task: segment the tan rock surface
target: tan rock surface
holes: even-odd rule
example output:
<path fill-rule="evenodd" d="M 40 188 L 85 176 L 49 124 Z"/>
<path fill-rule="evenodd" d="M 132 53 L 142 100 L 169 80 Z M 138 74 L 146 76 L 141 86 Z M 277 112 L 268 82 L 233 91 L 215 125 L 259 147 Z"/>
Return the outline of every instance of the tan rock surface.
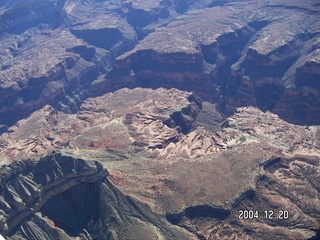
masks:
<path fill-rule="evenodd" d="M 2 163 L 8 163 L 15 160 L 37 156 L 44 156 L 54 149 L 62 149 L 65 151 L 69 150 L 75 154 L 84 150 L 102 152 L 106 151 L 110 148 L 123 149 L 129 154 L 134 150 L 134 146 L 147 148 L 162 148 L 171 142 L 179 139 L 183 128 L 190 128 L 197 115 L 201 107 L 201 100 L 189 93 L 173 89 L 170 90 L 160 89 L 154 91 L 149 89 L 124 89 L 97 98 L 89 99 L 81 106 L 81 110 L 76 114 L 67 114 L 57 111 L 50 106 L 47 106 L 32 114 L 29 118 L 20 121 L 1 136 L 1 155 Z"/>
<path fill-rule="evenodd" d="M 11 239 L 29 239 L 31 235 L 41 239 L 66 239 L 78 237 L 88 239 L 317 239 L 320 235 L 319 191 L 320 127 L 320 76 L 319 3 L 314 0 L 238 0 L 115 0 L 109 1 L 81 0 L 2 0 L 0 4 L 0 171 L 0 233 Z M 259 217 L 240 219 L 240 210 L 259 212 Z M 280 212 L 287 211 L 287 217 L 281 219 Z M 102 165 L 110 174 L 107 180 Z M 271 219 L 269 210 L 277 217 Z M 98 160 L 100 163 L 84 160 Z"/>
<path fill-rule="evenodd" d="M 304 194 L 308 194 L 309 198 L 300 198 L 292 193 L 302 191 L 291 173 L 301 175 L 304 179 L 308 177 L 307 170 L 318 172 L 319 144 L 319 127 L 293 125 L 282 120 L 276 115 L 270 112 L 263 112 L 253 107 L 239 108 L 235 114 L 210 129 L 207 125 L 202 126 L 202 119 L 196 122 L 197 126 L 185 133 L 181 132 L 186 122 L 192 124 L 198 116 L 203 119 L 207 119 L 201 112 L 201 102 L 193 94 L 173 89 L 159 89 L 155 90 L 139 89 L 125 89 L 86 100 L 78 114 L 67 114 L 59 112 L 48 106 L 36 112 L 26 119 L 20 121 L 6 133 L 1 136 L 1 158 L 8 160 L 47 155 L 50 150 L 60 151 L 65 154 L 100 161 L 108 170 L 110 174 L 109 178 L 121 191 L 147 204 L 155 211 L 162 214 L 177 214 L 181 212 L 202 212 L 196 206 L 205 206 L 210 210 L 216 208 L 231 214 L 225 221 L 210 217 L 203 222 L 196 218 L 184 217 L 177 222 L 194 233 L 191 226 L 197 226 L 198 232 L 210 239 L 220 236 L 232 236 L 252 238 L 269 229 L 275 234 L 279 233 L 280 222 L 271 223 L 267 222 L 250 225 L 254 230 L 259 225 L 262 230 L 254 233 L 242 232 L 249 222 L 241 222 L 236 225 L 231 225 L 234 212 L 249 201 L 249 189 L 253 189 L 257 196 L 267 196 L 261 200 L 253 202 L 255 208 L 269 208 L 277 203 L 280 210 L 287 201 L 299 204 L 290 210 L 294 214 L 299 214 L 304 203 L 315 208 L 318 204 L 314 194 L 319 194 L 317 189 L 308 186 L 308 182 L 303 182 Z M 279 165 L 280 169 L 269 173 L 269 165 L 265 161 L 275 156 L 291 157 L 295 159 L 299 154 L 301 160 L 282 160 L 288 168 Z M 268 187 L 261 187 L 265 180 L 260 176 L 267 176 L 279 182 L 280 192 Z M 311 220 L 313 225 L 302 225 L 310 232 L 317 224 L 317 214 L 305 218 Z M 306 236 L 294 230 L 286 230 L 283 236 L 301 237 Z M 319 181 L 319 176 L 312 173 L 312 181 Z M 206 114 L 211 113 L 207 108 L 215 106 L 206 104 Z M 183 118 L 174 117 L 178 112 Z M 185 210 L 193 206 L 195 210 Z M 291 189 L 294 185 L 300 189 Z M 299 227 L 292 224 L 294 229 Z"/>

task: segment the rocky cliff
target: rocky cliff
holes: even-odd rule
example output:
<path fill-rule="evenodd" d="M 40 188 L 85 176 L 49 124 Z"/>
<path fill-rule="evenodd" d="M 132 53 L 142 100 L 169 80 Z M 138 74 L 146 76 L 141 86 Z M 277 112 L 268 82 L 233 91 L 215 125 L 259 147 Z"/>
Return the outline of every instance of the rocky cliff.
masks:
<path fill-rule="evenodd" d="M 5 0 L 0 3 L 0 194 L 0 233 L 10 239 L 269 239 L 319 239 L 320 220 L 319 209 L 320 105 L 319 4 L 312 0 L 302 1 L 268 0 L 199 0 L 115 0 L 111 1 L 91 0 Z"/>
<path fill-rule="evenodd" d="M 171 1 L 99 1 L 91 0 L 86 2 L 69 0 L 35 1 L 24 0 L 19 2 L 7 0 L 1 3 L 0 10 L 1 17 L 0 28 L 1 37 L 0 100 L 1 124 L 10 126 L 15 122 L 47 104 L 51 104 L 66 112 L 76 112 L 80 104 L 89 96 L 111 91 L 124 87 L 131 87 L 131 83 L 120 83 L 100 91 L 101 87 L 96 85 L 104 79 L 104 75 L 112 69 L 114 59 L 118 56 L 134 47 L 138 42 L 142 38 L 157 26 L 169 21 L 179 10 L 179 2 Z"/>
<path fill-rule="evenodd" d="M 86 161 L 62 156 L 58 154 L 46 157 L 37 161 L 31 160 L 19 161 L 7 166 L 3 166 L 1 170 L 1 204 L 2 208 L 1 225 L 3 233 L 8 233 L 21 222 L 36 212 L 53 196 L 59 192 L 63 192 L 75 186 L 84 182 L 96 182 L 105 178 L 107 173 L 102 166 L 95 162 Z"/>
<path fill-rule="evenodd" d="M 187 240 L 194 238 L 191 234 L 167 223 L 164 218 L 151 212 L 149 208 L 122 194 L 106 178 L 108 174 L 100 163 L 93 161 L 87 161 L 54 153 L 38 161 L 28 160 L 16 162 L 1 168 L 1 233 L 9 239 L 73 239 L 77 237 L 84 239 L 150 239 L 157 238 L 176 239 L 182 237 Z"/>
<path fill-rule="evenodd" d="M 9 166 L 15 173 L 18 166 L 31 162 L 31 166 L 55 157 L 44 157 L 54 150 L 73 157 L 62 157 L 60 161 L 70 164 L 71 167 L 53 163 L 59 171 L 47 164 L 49 169 L 41 171 L 48 174 L 48 181 L 65 169 L 73 176 L 70 184 L 68 174 L 61 175 L 61 181 L 65 181 L 71 190 L 62 188 L 58 191 L 55 185 L 46 185 L 49 190 L 37 193 L 40 197 L 24 199 L 22 193 L 27 191 L 30 181 L 25 176 L 37 176 L 42 174 L 22 174 L 22 180 L 15 174 L 7 175 L 3 173 L 9 184 L 23 181 L 23 187 L 14 185 L 15 192 L 13 199 L 4 194 L 4 216 L 9 219 L 2 222 L 12 224 L 12 220 L 19 228 L 12 228 L 10 232 L 3 231 L 7 236 L 27 238 L 26 236 L 53 233 L 41 225 L 34 226 L 39 214 L 26 222 L 27 217 L 20 212 L 34 213 L 33 207 L 26 204 L 9 211 L 5 206 L 15 206 L 22 202 L 37 204 L 46 221 L 61 229 L 69 236 L 79 236 L 83 238 L 104 239 L 107 233 L 123 237 L 127 240 L 127 235 L 121 235 L 122 226 L 132 226 L 129 222 L 113 225 L 113 220 L 102 212 L 98 215 L 92 207 L 93 198 L 85 197 L 83 201 L 87 201 L 87 207 L 78 199 L 77 194 L 88 194 L 93 188 L 96 194 L 106 187 L 111 188 L 110 182 L 90 183 L 92 178 L 82 178 L 85 174 L 73 162 L 78 161 L 85 165 L 87 161 L 73 160 L 81 158 L 89 160 L 98 160 L 102 165 L 97 170 L 87 167 L 90 174 L 104 177 L 102 166 L 108 169 L 109 174 L 108 178 L 121 192 L 149 206 L 146 211 L 154 217 L 143 221 L 159 221 L 167 226 L 178 225 L 201 239 L 211 239 L 236 236 L 240 239 L 267 239 L 263 236 L 272 230 L 272 237 L 278 236 L 306 239 L 315 235 L 320 225 L 317 209 L 319 190 L 317 186 L 319 179 L 319 126 L 301 126 L 288 123 L 275 114 L 252 107 L 238 108 L 234 114 L 225 120 L 217 117 L 216 121 L 206 121 L 213 114 L 217 114 L 215 106 L 203 102 L 193 94 L 174 89 L 149 89 L 137 88 L 132 90 L 124 89 L 98 97 L 87 99 L 80 107 L 78 114 L 67 114 L 47 106 L 35 112 L 28 118 L 20 121 L 1 136 L 1 155 L 2 163 L 9 163 L 13 160 L 18 161 Z M 266 211 L 276 211 L 283 210 L 291 216 L 280 220 L 254 218 L 239 219 L 239 210 L 257 210 L 263 217 Z M 116 206 L 119 215 L 127 212 L 129 201 Z M 20 158 L 43 158 L 39 162 L 30 160 L 19 162 Z M 102 222 L 112 226 L 105 231 L 99 227 Z M 147 234 L 153 232 L 142 228 L 136 234 Z M 7 185 L 3 188 L 11 193 L 13 187 Z M 187 233 L 180 229 L 176 236 Z M 103 194 L 100 202 L 103 206 L 105 199 Z M 126 228 L 124 233 L 131 232 L 130 227 Z M 61 211 L 69 212 L 67 218 Z M 135 213 L 130 210 L 127 217 Z M 315 210 L 310 212 L 307 206 Z M 79 222 L 74 219 L 86 219 Z M 156 235 L 148 239 L 157 239 Z M 170 223 L 165 223 L 165 216 Z M 24 223 L 20 226 L 17 221 Z M 46 200 L 44 205 L 41 199 Z M 81 215 L 83 211 L 88 213 Z"/>
<path fill-rule="evenodd" d="M 1 114 L 1 124 L 9 125 L 47 104 L 51 104 L 66 112 L 75 112 L 86 97 L 116 90 L 125 87 L 175 87 L 182 90 L 193 91 L 203 99 L 217 103 L 221 112 L 231 114 L 237 107 L 250 105 L 275 112 L 288 121 L 300 124 L 318 124 L 319 114 L 319 34 L 319 6 L 312 1 L 301 2 L 271 1 L 186 1 L 112 1 L 41 1 L 25 1 L 4 1 L 1 6 L 1 92 L 0 110 Z"/>
<path fill-rule="evenodd" d="M 156 28 L 154 32 L 138 43 L 134 49 L 120 56 L 116 60 L 112 72 L 106 80 L 107 82 L 124 75 L 121 79 L 129 79 L 139 85 L 151 87 L 166 86 L 174 86 L 180 89 L 195 91 L 203 100 L 210 100 L 220 104 L 220 109 L 226 113 L 233 113 L 236 107 L 249 105 L 259 107 L 262 111 L 269 110 L 275 112 L 285 119 L 296 123 L 311 124 L 317 124 L 319 117 L 314 114 L 319 114 L 319 93 L 317 85 L 319 78 L 319 63 L 318 44 L 319 29 L 317 25 L 319 13 L 317 5 L 311 3 L 305 3 L 301 6 L 296 2 L 288 3 L 284 2 L 278 3 L 259 1 L 246 1 L 239 4 L 235 3 L 188 12 L 162 27 Z"/>

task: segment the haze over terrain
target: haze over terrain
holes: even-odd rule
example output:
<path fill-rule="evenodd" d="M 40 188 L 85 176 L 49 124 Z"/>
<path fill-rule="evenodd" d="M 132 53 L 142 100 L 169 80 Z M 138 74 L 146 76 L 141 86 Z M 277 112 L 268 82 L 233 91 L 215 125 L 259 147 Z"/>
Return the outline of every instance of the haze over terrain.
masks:
<path fill-rule="evenodd" d="M 252 239 L 320 239 L 320 3 L 315 0 L 198 0 L 2 0 L 0 6 L 0 234 L 9 239 Z"/>

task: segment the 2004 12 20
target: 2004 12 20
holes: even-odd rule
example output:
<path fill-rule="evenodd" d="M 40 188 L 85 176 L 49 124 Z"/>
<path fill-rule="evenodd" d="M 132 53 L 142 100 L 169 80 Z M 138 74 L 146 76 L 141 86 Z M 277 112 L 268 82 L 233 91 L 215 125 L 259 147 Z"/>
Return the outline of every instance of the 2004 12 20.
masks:
<path fill-rule="evenodd" d="M 241 219 L 246 219 L 250 220 L 254 219 L 258 219 L 275 220 L 273 219 L 282 220 L 288 220 L 290 215 L 288 210 L 265 210 L 261 211 L 255 210 L 239 210 L 238 213 L 238 218 Z"/>

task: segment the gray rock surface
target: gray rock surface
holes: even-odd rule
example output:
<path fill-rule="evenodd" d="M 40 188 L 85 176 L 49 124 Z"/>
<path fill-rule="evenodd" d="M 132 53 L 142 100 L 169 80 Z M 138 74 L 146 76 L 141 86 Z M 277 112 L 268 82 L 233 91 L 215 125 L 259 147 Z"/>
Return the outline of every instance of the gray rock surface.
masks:
<path fill-rule="evenodd" d="M 74 186 L 84 182 L 96 182 L 103 179 L 107 176 L 107 172 L 100 163 L 89 161 L 85 161 L 81 159 L 76 159 L 58 154 L 54 154 L 36 161 L 30 159 L 13 163 L 10 165 L 4 165 L 1 169 L 1 210 L 2 220 L 1 224 L 3 233 L 7 234 L 21 222 L 28 218 L 42 207 L 48 199 L 60 192 L 66 191 Z"/>
<path fill-rule="evenodd" d="M 190 233 L 171 225 L 162 217 L 154 213 L 147 207 L 133 199 L 124 195 L 106 179 L 108 173 L 100 163 L 93 161 L 86 161 L 54 153 L 38 161 L 28 160 L 16 162 L 1 168 L 1 233 L 9 239 L 73 239 L 77 236 L 83 239 L 154 239 L 158 238 L 175 239 L 182 237 L 186 239 L 195 239 Z"/>
<path fill-rule="evenodd" d="M 238 107 L 250 105 L 275 112 L 288 121 L 301 124 L 317 124 L 319 117 L 319 26 L 319 6 L 313 1 L 263 1 L 156 1 L 76 1 L 26 1 L 5 1 L 1 6 L 1 43 L 0 100 L 1 123 L 9 125 L 47 104 L 51 104 L 67 112 L 76 112 L 85 98 L 102 94 L 125 87 L 174 87 L 184 90 L 193 90 L 202 98 L 218 104 L 220 111 L 229 115 Z"/>

